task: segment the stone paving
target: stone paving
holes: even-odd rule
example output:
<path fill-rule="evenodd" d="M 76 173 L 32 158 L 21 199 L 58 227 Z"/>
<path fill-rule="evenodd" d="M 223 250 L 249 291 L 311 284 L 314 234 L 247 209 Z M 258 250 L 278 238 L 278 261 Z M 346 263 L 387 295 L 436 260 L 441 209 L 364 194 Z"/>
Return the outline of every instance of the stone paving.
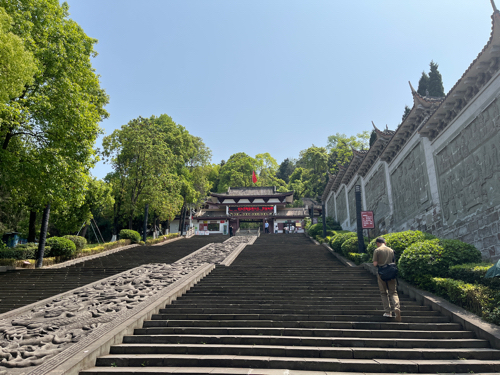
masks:
<path fill-rule="evenodd" d="M 474 333 L 426 306 L 422 306 L 409 296 L 400 295 L 404 320 L 398 323 L 392 318 L 385 318 L 375 277 L 360 267 L 346 268 L 322 246 L 315 245 L 302 235 L 262 235 L 253 246 L 246 247 L 229 267 L 219 266 L 185 294 L 156 314 L 132 335 L 125 336 L 122 343 L 111 347 L 110 354 L 99 357 L 95 367 L 82 371 L 80 375 L 127 374 L 137 375 L 178 373 L 187 374 L 302 374 L 306 371 L 323 374 L 420 373 L 500 373 L 500 351 L 492 348 L 487 340 L 477 338 Z"/>
<path fill-rule="evenodd" d="M 4 313 L 82 286 L 148 263 L 163 263 L 170 264 L 193 252 L 209 243 L 226 241 L 227 236 L 198 236 L 188 239 L 183 239 L 160 246 L 140 246 L 131 248 L 105 256 L 76 264 L 68 267 L 56 269 L 32 269 L 9 271 L 5 273 L 0 273 L 0 314 Z"/>
<path fill-rule="evenodd" d="M 148 300 L 153 298 L 163 289 L 205 264 L 221 262 L 242 243 L 247 243 L 249 239 L 232 239 L 224 243 L 208 244 L 201 249 L 171 264 L 151 264 L 143 265 L 83 288 L 54 299 L 49 303 L 37 305 L 24 314 L 0 320 L 0 374 L 21 373 L 14 370 L 31 366 L 38 366 L 101 327 L 114 320 L 125 311 L 134 309 Z"/>

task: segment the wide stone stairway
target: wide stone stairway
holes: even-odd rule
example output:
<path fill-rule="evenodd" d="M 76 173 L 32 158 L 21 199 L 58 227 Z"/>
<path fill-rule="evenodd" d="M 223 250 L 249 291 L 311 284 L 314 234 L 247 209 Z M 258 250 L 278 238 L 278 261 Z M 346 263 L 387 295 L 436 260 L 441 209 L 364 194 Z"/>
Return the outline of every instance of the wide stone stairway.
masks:
<path fill-rule="evenodd" d="M 479 338 L 447 318 L 401 295 L 403 322 L 395 322 L 393 318 L 384 318 L 380 297 L 375 278 L 362 268 L 346 268 L 322 246 L 317 246 L 301 235 L 262 235 L 253 246 L 247 246 L 230 267 L 219 266 L 187 293 L 155 315 L 131 336 L 125 336 L 122 344 L 112 346 L 110 354 L 98 358 L 95 367 L 81 372 L 81 375 L 186 373 L 193 374 L 299 374 L 305 371 L 340 373 L 493 373 L 500 371 L 500 351 L 491 348 L 488 342 Z"/>
<path fill-rule="evenodd" d="M 151 263 L 172 263 L 210 243 L 224 241 L 228 236 L 200 236 L 179 240 L 159 246 L 138 246 L 63 268 L 51 269 L 24 269 L 0 273 L 0 314 L 88 284 L 114 275 L 141 265 Z"/>

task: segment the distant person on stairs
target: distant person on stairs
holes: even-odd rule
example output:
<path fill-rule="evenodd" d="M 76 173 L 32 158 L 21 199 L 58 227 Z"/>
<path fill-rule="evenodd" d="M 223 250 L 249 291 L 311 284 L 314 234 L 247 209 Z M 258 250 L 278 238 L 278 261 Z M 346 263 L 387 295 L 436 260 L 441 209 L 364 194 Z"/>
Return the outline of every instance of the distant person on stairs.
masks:
<path fill-rule="evenodd" d="M 401 316 L 400 305 L 396 287 L 396 278 L 388 281 L 383 281 L 377 274 L 378 284 L 385 312 L 382 316 L 389 317 L 395 316 L 397 322 L 401 321 Z M 376 268 L 393 262 L 395 257 L 394 252 L 391 248 L 387 247 L 383 236 L 376 239 L 377 247 L 374 252 L 373 257 L 373 264 Z"/>
<path fill-rule="evenodd" d="M 265 224 L 265 233 L 269 233 L 269 222 L 266 221 Z"/>

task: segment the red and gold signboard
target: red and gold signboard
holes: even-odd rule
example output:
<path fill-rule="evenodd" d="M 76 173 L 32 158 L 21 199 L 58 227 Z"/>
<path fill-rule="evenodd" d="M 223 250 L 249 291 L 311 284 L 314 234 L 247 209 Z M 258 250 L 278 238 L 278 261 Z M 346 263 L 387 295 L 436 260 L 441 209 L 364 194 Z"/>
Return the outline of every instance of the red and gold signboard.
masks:
<path fill-rule="evenodd" d="M 274 206 L 239 206 L 237 207 L 229 207 L 228 209 L 230 216 L 257 216 L 270 215 L 274 213 Z"/>

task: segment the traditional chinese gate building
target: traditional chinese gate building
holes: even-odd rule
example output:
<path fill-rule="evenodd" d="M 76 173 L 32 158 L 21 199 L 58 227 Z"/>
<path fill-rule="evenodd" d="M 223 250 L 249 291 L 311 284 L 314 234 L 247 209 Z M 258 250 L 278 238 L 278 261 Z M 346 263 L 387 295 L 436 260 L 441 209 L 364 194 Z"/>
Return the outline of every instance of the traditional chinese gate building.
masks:
<path fill-rule="evenodd" d="M 269 232 L 274 233 L 275 223 L 278 228 L 278 233 L 283 233 L 291 224 L 301 232 L 304 225 L 303 221 L 307 215 L 307 209 L 303 207 L 297 208 L 285 208 L 293 203 L 293 192 L 277 192 L 275 187 L 243 187 L 233 188 L 229 187 L 227 193 L 211 193 L 204 208 L 193 217 L 194 227 L 199 234 L 214 233 L 228 234 L 230 225 L 235 233 L 239 229 L 242 222 L 257 222 L 261 224 L 261 232 L 264 232 L 265 223 L 269 222 Z"/>

